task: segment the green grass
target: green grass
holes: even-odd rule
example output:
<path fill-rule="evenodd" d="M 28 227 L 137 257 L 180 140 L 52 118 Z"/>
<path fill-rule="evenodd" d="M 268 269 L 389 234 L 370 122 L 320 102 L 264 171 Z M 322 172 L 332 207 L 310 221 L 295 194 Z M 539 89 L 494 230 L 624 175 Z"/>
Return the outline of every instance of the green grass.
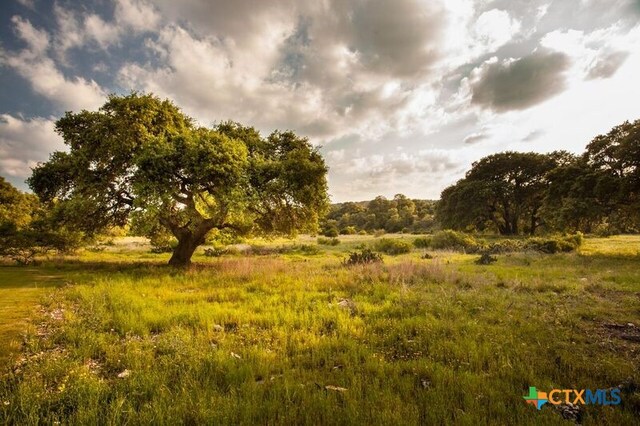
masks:
<path fill-rule="evenodd" d="M 12 267 L 1 267 L 0 272 L 0 365 L 4 365 L 11 360 L 11 356 L 16 354 L 19 350 L 22 342 L 22 336 L 29 324 L 27 320 L 34 310 L 37 304 L 45 294 L 47 290 L 61 283 L 60 276 L 52 274 L 43 269 Z"/>
<path fill-rule="evenodd" d="M 142 247 L 119 246 L 30 269 L 0 268 L 0 273 L 28 282 L 39 274 L 59 276 L 73 284 L 52 292 L 41 302 L 45 310 L 31 318 L 31 323 L 48 325 L 28 328 L 21 362 L 6 369 L 0 383 L 0 423 L 141 424 L 568 424 L 548 405 L 539 412 L 522 400 L 531 385 L 541 390 L 614 387 L 628 380 L 639 384 L 640 345 L 617 336 L 605 324 L 637 324 L 640 313 L 640 237 L 589 238 L 579 253 L 550 255 L 527 253 L 498 256 L 498 263 L 486 267 L 473 264 L 478 256 L 431 250 L 434 260 L 421 260 L 422 249 L 398 256 L 385 256 L 385 264 L 346 268 L 340 264 L 348 251 L 376 241 L 374 237 L 341 236 L 339 246 L 321 246 L 318 254 L 295 252 L 280 255 L 205 257 L 200 249 L 195 259 L 200 265 L 186 272 L 161 266 L 167 255 L 149 255 Z M 624 392 L 622 406 L 586 406 L 583 424 L 635 424 L 640 413 L 640 392 Z M 315 244 L 315 238 L 303 237 L 295 244 Z M 411 242 L 416 236 L 390 236 Z M 289 241 L 261 242 L 281 246 Z"/>

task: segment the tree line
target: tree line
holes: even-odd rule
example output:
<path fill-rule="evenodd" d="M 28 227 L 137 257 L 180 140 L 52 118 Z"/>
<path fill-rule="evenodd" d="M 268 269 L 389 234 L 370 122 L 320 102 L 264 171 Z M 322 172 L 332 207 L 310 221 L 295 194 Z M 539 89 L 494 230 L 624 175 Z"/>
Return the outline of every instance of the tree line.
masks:
<path fill-rule="evenodd" d="M 378 231 L 393 233 L 401 232 L 422 233 L 433 231 L 435 224 L 434 216 L 435 212 L 435 201 L 427 200 L 411 199 L 402 194 L 397 194 L 390 200 L 382 196 L 378 196 L 374 200 L 362 202 L 348 202 L 331 205 L 329 211 L 321 224 L 321 231 L 324 236 L 334 237 L 340 234 L 370 233 Z"/>
<path fill-rule="evenodd" d="M 464 178 L 444 190 L 436 207 L 436 219 L 440 227 L 466 231 L 478 231 L 493 232 L 503 235 L 534 234 L 540 232 L 569 232 L 580 231 L 586 233 L 636 233 L 640 231 L 640 120 L 615 126 L 609 133 L 595 137 L 586 147 L 584 153 L 576 155 L 563 151 L 556 151 L 549 154 L 506 152 L 490 155 L 474 163 Z"/>

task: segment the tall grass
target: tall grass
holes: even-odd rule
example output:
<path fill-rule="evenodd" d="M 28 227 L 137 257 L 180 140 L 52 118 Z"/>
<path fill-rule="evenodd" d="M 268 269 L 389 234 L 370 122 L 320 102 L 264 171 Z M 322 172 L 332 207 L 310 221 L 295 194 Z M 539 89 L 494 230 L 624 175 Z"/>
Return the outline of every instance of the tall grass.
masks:
<path fill-rule="evenodd" d="M 607 257 L 594 249 L 588 255 L 523 253 L 498 256 L 497 265 L 475 266 L 476 256 L 440 251 L 428 262 L 415 252 L 387 258 L 383 264 L 343 267 L 340 254 L 258 256 L 197 258 L 206 262 L 186 273 L 155 265 L 106 264 L 89 272 L 83 262 L 49 269 L 73 283 L 49 297 L 26 338 L 21 360 L 0 379 L 0 423 L 18 424 L 179 424 L 567 424 L 551 406 L 538 411 L 522 401 L 529 388 L 609 388 L 630 380 L 640 383 L 638 345 L 609 335 L 602 324 L 637 322 L 639 269 L 635 257 Z M 640 412 L 640 393 L 625 390 L 621 407 L 586 406 L 585 424 L 634 424 Z"/>

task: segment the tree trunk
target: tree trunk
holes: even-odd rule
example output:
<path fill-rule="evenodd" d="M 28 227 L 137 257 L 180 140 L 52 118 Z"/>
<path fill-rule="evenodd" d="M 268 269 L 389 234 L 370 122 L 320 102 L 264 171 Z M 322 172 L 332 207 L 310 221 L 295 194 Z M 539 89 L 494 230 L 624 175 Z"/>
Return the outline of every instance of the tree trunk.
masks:
<path fill-rule="evenodd" d="M 194 236 L 189 235 L 184 237 L 178 241 L 178 245 L 174 248 L 173 253 L 169 261 L 169 265 L 177 267 L 188 267 L 191 263 L 191 258 L 199 244 L 193 237 Z"/>

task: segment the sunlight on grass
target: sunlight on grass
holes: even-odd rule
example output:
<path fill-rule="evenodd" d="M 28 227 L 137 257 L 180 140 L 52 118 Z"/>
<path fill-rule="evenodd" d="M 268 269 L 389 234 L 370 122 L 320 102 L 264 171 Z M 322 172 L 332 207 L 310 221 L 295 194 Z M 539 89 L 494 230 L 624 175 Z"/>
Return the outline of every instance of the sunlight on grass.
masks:
<path fill-rule="evenodd" d="M 199 253 L 195 259 L 200 265 L 186 272 L 159 265 L 162 255 L 149 255 L 147 263 L 131 262 L 136 256 L 126 250 L 82 254 L 75 263 L 53 263 L 41 269 L 2 268 L 1 273 L 28 281 L 36 271 L 54 271 L 73 283 L 44 301 L 45 309 L 64 313 L 56 320 L 44 315 L 33 320 L 49 322 L 48 332 L 38 336 L 32 327 L 27 339 L 23 361 L 0 380 L 0 420 L 12 423 L 86 423 L 343 424 L 568 424 L 551 406 L 538 412 L 522 402 L 528 388 L 609 388 L 627 381 L 640 382 L 638 344 L 615 336 L 604 325 L 636 323 L 640 309 L 637 258 L 618 255 L 640 249 L 640 237 L 589 239 L 580 253 L 549 255 L 530 253 L 498 255 L 498 263 L 486 267 L 473 264 L 477 256 L 432 250 L 433 260 L 422 259 L 423 249 L 399 256 L 385 256 L 385 264 L 345 267 L 340 263 L 346 252 L 363 243 L 374 243 L 375 237 L 346 237 L 339 246 L 322 247 L 319 254 L 239 255 L 208 258 Z M 640 393 L 626 392 L 621 407 L 586 406 L 585 424 L 633 424 L 640 409 Z M 314 239 L 305 236 L 296 243 L 313 244 Z M 280 241 L 263 244 L 282 245 L 290 242 Z"/>

